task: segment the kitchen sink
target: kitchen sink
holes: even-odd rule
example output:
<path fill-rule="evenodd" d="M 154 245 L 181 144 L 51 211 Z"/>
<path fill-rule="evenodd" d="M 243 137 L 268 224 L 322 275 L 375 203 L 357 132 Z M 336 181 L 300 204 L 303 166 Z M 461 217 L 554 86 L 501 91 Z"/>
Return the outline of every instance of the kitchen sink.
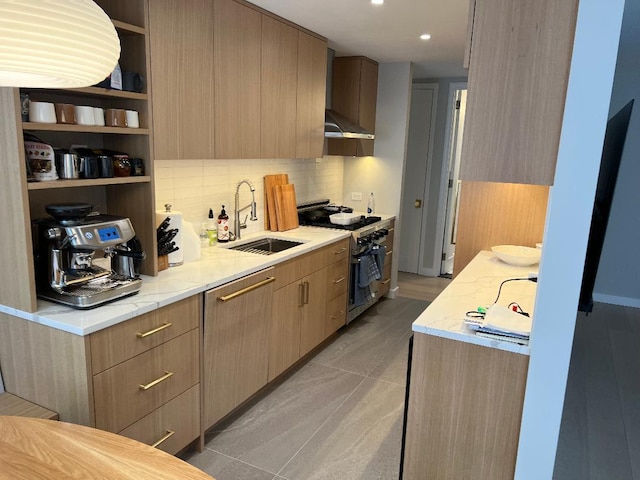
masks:
<path fill-rule="evenodd" d="M 268 237 L 265 238 L 245 243 L 235 246 L 228 247 L 230 250 L 234 250 L 264 255 L 269 255 L 283 251 L 302 244 L 302 242 L 281 239 L 277 238 Z"/>

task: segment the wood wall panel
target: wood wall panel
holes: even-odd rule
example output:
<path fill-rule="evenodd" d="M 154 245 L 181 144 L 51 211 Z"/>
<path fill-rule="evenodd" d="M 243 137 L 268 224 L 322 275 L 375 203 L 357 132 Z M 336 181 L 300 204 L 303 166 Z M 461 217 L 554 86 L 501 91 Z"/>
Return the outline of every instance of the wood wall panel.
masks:
<path fill-rule="evenodd" d="M 58 413 L 61 421 L 93 426 L 91 387 L 87 384 L 89 376 L 87 355 L 88 345 L 88 338 L 72 334 L 36 323 L 0 313 L 0 366 L 2 367 L 5 389 L 9 392 Z"/>
<path fill-rule="evenodd" d="M 475 182 L 461 182 L 454 264 L 454 275 L 461 271 L 475 256 L 479 251 L 490 250 L 491 246 L 506 244 L 520 245 L 533 247 L 543 239 L 544 228 L 549 190 L 547 186 Z"/>

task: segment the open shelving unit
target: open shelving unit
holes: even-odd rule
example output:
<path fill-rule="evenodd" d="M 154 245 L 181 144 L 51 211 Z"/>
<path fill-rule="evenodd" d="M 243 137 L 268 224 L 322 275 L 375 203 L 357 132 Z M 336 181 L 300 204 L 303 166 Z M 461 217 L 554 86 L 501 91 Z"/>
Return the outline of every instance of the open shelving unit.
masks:
<path fill-rule="evenodd" d="M 0 222 L 12 232 L 8 247 L 0 252 L 0 260 L 5 266 L 0 276 L 0 280 L 5 286 L 0 293 L 0 304 L 29 312 L 35 311 L 37 307 L 32 240 L 34 236 L 33 221 L 46 216 L 44 208 L 45 204 L 70 201 L 92 203 L 99 212 L 129 217 L 148 257 L 141 266 L 141 272 L 148 275 L 157 275 L 157 250 L 155 238 L 155 207 L 153 177 L 153 140 L 148 27 L 148 0 L 96 0 L 98 4 L 112 20 L 121 41 L 121 55 L 119 62 L 122 71 L 131 71 L 141 74 L 146 82 L 141 93 L 96 87 L 66 89 L 0 88 L 0 111 L 4 117 L 0 129 L 0 163 L 8 165 L 7 174 L 0 179 L 0 199 L 6 207 L 0 214 Z M 23 135 L 26 131 L 55 148 L 68 148 L 73 145 L 82 145 L 94 149 L 107 149 L 123 152 L 144 161 L 145 175 L 140 176 L 33 182 L 27 182 Z M 21 122 L 20 97 L 21 92 L 27 93 L 31 100 L 109 108 L 137 110 L 141 128 L 129 128 Z"/>

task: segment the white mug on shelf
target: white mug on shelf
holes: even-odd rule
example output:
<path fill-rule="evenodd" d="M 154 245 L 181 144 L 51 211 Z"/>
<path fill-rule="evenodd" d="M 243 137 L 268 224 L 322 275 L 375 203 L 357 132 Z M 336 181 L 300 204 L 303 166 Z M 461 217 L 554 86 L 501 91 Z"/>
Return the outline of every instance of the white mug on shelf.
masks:
<path fill-rule="evenodd" d="M 56 123 L 57 121 L 54 104 L 47 102 L 41 102 L 31 101 L 29 104 L 29 121 L 36 123 Z"/>
<path fill-rule="evenodd" d="M 126 110 L 126 119 L 127 127 L 132 128 L 139 128 L 139 116 L 137 111 L 133 110 Z"/>
<path fill-rule="evenodd" d="M 91 126 L 95 124 L 94 112 L 93 107 L 89 106 L 75 106 L 75 110 L 76 122 L 79 125 Z"/>
<path fill-rule="evenodd" d="M 94 124 L 97 126 L 105 126 L 105 122 L 104 109 L 99 107 L 93 107 L 94 120 Z"/>

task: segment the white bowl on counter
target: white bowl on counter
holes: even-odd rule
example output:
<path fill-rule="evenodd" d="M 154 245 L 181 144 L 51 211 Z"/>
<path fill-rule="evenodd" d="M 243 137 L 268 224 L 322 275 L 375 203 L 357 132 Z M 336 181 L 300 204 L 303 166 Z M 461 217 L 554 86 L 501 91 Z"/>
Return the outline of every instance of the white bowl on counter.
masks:
<path fill-rule="evenodd" d="M 360 214 L 341 212 L 342 213 L 337 213 L 329 216 L 330 221 L 332 224 L 345 225 L 349 225 L 355 223 L 359 221 L 361 216 Z"/>
<path fill-rule="evenodd" d="M 523 246 L 509 245 L 500 245 L 491 247 L 493 254 L 502 261 L 510 265 L 519 266 L 529 266 L 539 263 L 541 255 L 541 249 Z"/>

